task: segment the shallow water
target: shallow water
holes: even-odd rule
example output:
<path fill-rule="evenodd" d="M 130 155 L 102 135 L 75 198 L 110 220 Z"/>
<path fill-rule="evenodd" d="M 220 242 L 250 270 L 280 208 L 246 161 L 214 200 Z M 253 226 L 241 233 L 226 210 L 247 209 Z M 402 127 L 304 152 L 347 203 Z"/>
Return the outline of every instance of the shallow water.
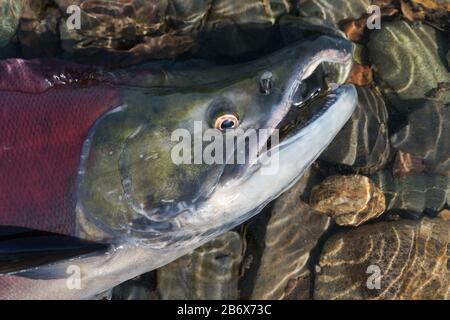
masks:
<path fill-rule="evenodd" d="M 115 287 L 108 295 L 114 299 L 445 299 L 449 299 L 450 277 L 450 103 L 450 2 L 446 0 L 421 1 L 317 0 L 247 0 L 112 0 L 0 0 L 0 63 L 10 59 L 61 59 L 68 62 L 101 68 L 103 75 L 129 67 L 139 68 L 143 63 L 187 64 L 192 63 L 230 65 L 255 59 L 295 42 L 325 34 L 346 37 L 354 43 L 353 67 L 346 81 L 357 86 L 359 103 L 351 119 L 298 183 L 270 204 L 256 217 L 168 265 Z M 96 77 L 88 72 L 81 72 L 57 81 L 90 82 Z M 333 83 L 346 72 L 337 69 Z M 52 60 L 37 60 L 44 67 Z M 382 277 L 369 278 L 378 272 Z"/>

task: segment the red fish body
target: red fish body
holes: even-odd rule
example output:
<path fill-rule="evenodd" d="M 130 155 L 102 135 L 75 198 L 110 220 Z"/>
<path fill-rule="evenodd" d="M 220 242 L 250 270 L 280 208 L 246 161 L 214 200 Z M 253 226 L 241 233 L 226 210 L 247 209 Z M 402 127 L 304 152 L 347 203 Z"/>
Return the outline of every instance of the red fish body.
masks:
<path fill-rule="evenodd" d="M 14 59 L 0 62 L 0 225 L 8 225 L 69 235 L 74 235 L 75 227 L 76 182 L 82 146 L 90 128 L 101 115 L 120 104 L 119 92 L 114 86 L 94 80 L 89 75 L 89 68 L 53 61 L 26 61 Z"/>

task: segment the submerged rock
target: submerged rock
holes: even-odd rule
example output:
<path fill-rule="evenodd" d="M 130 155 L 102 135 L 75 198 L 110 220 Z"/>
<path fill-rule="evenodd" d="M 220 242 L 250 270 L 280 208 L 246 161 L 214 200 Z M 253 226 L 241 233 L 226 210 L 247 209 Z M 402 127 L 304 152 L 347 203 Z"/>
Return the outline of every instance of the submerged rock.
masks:
<path fill-rule="evenodd" d="M 206 16 L 208 2 L 182 3 L 177 1 L 143 0 L 116 0 L 104 2 L 93 0 L 57 0 L 61 12 L 66 13 L 68 7 L 74 5 L 80 7 L 81 19 L 81 25 L 79 29 L 71 29 L 66 22 L 69 17 L 67 13 L 60 26 L 61 42 L 66 55 L 73 56 L 80 61 L 99 62 L 113 66 L 124 66 L 137 63 L 150 58 L 173 58 L 191 48 L 194 41 L 196 27 L 201 25 Z M 181 22 L 184 18 L 188 22 Z M 174 19 L 178 13 L 178 19 Z"/>
<path fill-rule="evenodd" d="M 402 220 L 394 222 L 384 222 L 360 227 L 347 232 L 339 233 L 328 239 L 324 247 L 319 263 L 320 271 L 317 275 L 315 283 L 314 299 L 448 299 L 450 291 L 450 273 L 448 261 L 449 257 L 448 247 L 450 242 L 450 222 L 438 218 L 432 219 L 425 218 L 421 221 Z"/>
<path fill-rule="evenodd" d="M 333 141 L 321 155 L 320 159 L 330 162 L 350 166 L 357 172 L 372 173 L 384 167 L 389 158 L 390 148 L 387 123 L 388 119 L 388 113 L 383 99 L 374 90 L 358 87 L 358 105 L 350 120 L 338 134 Z"/>
<path fill-rule="evenodd" d="M 326 178 L 323 182 L 312 189 L 310 201 L 310 205 L 316 210 L 326 214 L 335 220 L 337 224 L 344 226 L 357 226 L 371 219 L 379 217 L 385 210 L 385 199 L 383 194 L 367 177 L 358 175 L 350 176 L 333 176 Z"/>
<path fill-rule="evenodd" d="M 264 249 L 256 276 L 251 299 L 310 299 L 310 272 L 307 265 L 311 250 L 316 246 L 320 238 L 329 227 L 329 218 L 318 214 L 308 205 L 301 200 L 300 196 L 304 191 L 309 179 L 308 172 L 297 184 L 275 201 L 265 232 L 264 240 Z"/>
<path fill-rule="evenodd" d="M 438 174 L 450 176 L 450 107 L 438 101 L 430 101 L 423 104 L 421 108 L 413 112 L 409 115 L 408 124 L 402 129 L 392 136 L 391 141 L 394 148 L 411 154 L 424 160 L 425 165 L 428 170 Z"/>
<path fill-rule="evenodd" d="M 192 1 L 176 0 L 115 0 L 104 2 L 93 0 L 57 0 L 61 12 L 66 12 L 68 5 L 78 5 L 81 9 L 81 28 L 77 30 L 69 30 L 65 22 L 60 25 L 62 45 L 66 53 L 82 61 L 96 59 L 103 63 L 102 59 L 108 58 L 110 65 L 121 66 L 138 63 L 147 59 L 170 59 L 191 51 L 202 49 L 200 56 L 219 56 L 234 57 L 264 49 L 268 42 L 270 28 L 281 15 L 288 12 L 290 8 L 286 1 L 278 0 L 261 1 L 257 0 L 238 2 L 231 0 L 196 0 Z"/>
<path fill-rule="evenodd" d="M 0 48 L 1 48 L 7 45 L 11 38 L 16 32 L 22 12 L 24 4 L 24 0 L 0 0 Z"/>
<path fill-rule="evenodd" d="M 450 177 L 437 175 L 432 175 L 424 173 L 407 175 L 396 178 L 389 172 L 383 171 L 371 177 L 377 186 L 385 194 L 387 210 L 397 209 L 419 214 L 423 213 L 424 211 L 439 212 L 449 200 L 450 188 Z"/>
<path fill-rule="evenodd" d="M 233 231 L 229 231 L 204 245 L 193 252 L 157 270 L 157 285 L 156 289 L 161 299 L 238 299 L 238 285 L 239 269 L 242 259 L 242 254 L 241 239 L 239 234 Z"/>
<path fill-rule="evenodd" d="M 300 16 L 321 18 L 337 25 L 341 21 L 345 19 L 357 19 L 367 12 L 367 8 L 372 4 L 372 0 L 355 0 L 351 1 L 345 0 L 299 0 L 297 8 Z"/>
<path fill-rule="evenodd" d="M 438 85 L 449 81 L 450 75 L 443 63 L 442 57 L 446 54 L 442 51 L 447 41 L 443 34 L 431 27 L 422 23 L 413 24 L 403 21 L 384 22 L 381 30 L 374 30 L 371 34 L 368 46 L 370 59 L 374 63 L 376 72 L 384 83 L 382 87 L 387 97 L 396 108 L 401 111 L 410 111 L 411 103 L 404 102 L 403 100 L 423 99 L 428 92 L 438 87 Z"/>

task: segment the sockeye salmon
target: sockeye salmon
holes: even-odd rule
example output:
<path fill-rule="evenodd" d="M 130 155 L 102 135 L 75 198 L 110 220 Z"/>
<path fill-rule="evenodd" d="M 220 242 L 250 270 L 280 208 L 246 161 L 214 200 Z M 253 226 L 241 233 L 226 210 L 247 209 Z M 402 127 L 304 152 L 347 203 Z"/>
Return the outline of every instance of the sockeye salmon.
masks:
<path fill-rule="evenodd" d="M 11 59 L 0 62 L 0 274 L 0 298 L 47 298 L 52 299 L 89 298 L 135 276 L 162 266 L 191 251 L 216 236 L 246 221 L 295 183 L 332 140 L 350 117 L 357 103 L 356 89 L 351 85 L 323 83 L 322 63 L 335 63 L 350 66 L 352 45 L 344 39 L 322 36 L 314 40 L 297 43 L 256 61 L 230 66 L 211 66 L 199 62 L 148 64 L 111 72 L 55 60 L 29 60 Z M 211 128 L 220 135 L 230 131 L 245 132 L 251 129 L 281 130 L 297 112 L 304 112 L 305 120 L 293 122 L 277 144 L 267 138 L 256 146 L 248 143 L 246 150 L 256 150 L 257 160 L 250 163 L 174 163 L 172 153 L 174 146 L 173 133 L 182 128 L 197 140 L 198 122 L 202 133 Z M 71 286 L 69 282 L 78 269 L 79 285 Z M 279 164 L 270 177 L 263 170 L 275 164 Z M 262 144 L 270 149 L 259 149 Z"/>

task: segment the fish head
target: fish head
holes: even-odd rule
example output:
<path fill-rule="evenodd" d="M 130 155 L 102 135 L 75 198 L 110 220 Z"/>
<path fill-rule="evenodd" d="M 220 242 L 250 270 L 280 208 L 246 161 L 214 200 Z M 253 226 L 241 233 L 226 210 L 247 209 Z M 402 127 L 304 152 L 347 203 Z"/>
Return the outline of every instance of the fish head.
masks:
<path fill-rule="evenodd" d="M 312 41 L 297 43 L 259 60 L 238 65 L 207 68 L 164 70 L 158 78 L 149 76 L 144 86 L 122 86 L 123 104 L 105 115 L 96 122 L 84 146 L 79 178 L 78 197 L 84 223 L 94 226 L 112 238 L 136 243 L 153 248 L 195 247 L 249 219 L 298 180 L 304 171 L 320 154 L 349 119 L 357 103 L 356 89 L 351 85 L 331 84 L 327 87 L 323 82 L 324 76 L 320 69 L 321 63 L 351 64 L 352 44 L 343 39 L 323 36 Z M 248 134 L 257 136 L 254 141 Z M 93 230 L 84 225 L 83 230 Z"/>

